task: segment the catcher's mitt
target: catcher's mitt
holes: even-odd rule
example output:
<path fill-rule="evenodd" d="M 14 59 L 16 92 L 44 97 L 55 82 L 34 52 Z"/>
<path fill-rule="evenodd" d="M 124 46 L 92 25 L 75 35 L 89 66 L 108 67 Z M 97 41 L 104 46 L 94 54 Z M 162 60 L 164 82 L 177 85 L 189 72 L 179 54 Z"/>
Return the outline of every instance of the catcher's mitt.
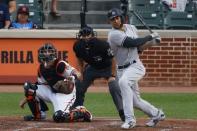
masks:
<path fill-rule="evenodd" d="M 56 91 L 57 93 L 61 93 L 68 94 L 72 93 L 72 92 L 74 88 L 74 84 L 73 80 L 69 79 L 63 79 L 65 80 L 60 80 L 56 82 L 56 83 L 53 87 Z"/>

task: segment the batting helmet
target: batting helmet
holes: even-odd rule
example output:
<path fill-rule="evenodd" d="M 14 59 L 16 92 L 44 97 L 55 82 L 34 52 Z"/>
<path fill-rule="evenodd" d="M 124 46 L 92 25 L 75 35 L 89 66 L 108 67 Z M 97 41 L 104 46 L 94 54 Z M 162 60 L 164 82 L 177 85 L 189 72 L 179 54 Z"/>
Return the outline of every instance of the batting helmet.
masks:
<path fill-rule="evenodd" d="M 45 43 L 44 45 L 39 48 L 38 53 L 38 61 L 41 62 L 49 62 L 55 60 L 57 57 L 57 51 L 54 46 L 50 43 Z"/>
<path fill-rule="evenodd" d="M 121 17 L 121 20 L 124 21 L 123 13 L 122 10 L 121 10 L 117 8 L 112 8 L 114 9 L 109 10 L 108 15 L 108 19 L 112 20 L 114 18 L 118 16 Z"/>
<path fill-rule="evenodd" d="M 78 40 L 81 36 L 85 36 L 92 35 L 94 38 L 96 36 L 96 32 L 92 30 L 94 29 L 93 28 L 88 26 L 83 27 L 77 34 L 76 37 Z"/>

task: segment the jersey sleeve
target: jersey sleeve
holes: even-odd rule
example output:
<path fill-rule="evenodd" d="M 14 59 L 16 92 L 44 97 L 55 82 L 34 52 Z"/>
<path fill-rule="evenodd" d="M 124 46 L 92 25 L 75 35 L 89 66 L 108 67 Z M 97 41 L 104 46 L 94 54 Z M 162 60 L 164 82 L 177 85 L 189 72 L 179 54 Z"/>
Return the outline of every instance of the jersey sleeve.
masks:
<path fill-rule="evenodd" d="M 67 77 L 72 76 L 72 72 L 76 69 L 75 68 L 71 66 L 66 62 L 65 61 L 61 61 L 57 64 L 56 71 L 57 73 L 62 76 L 66 78 Z"/>
<path fill-rule="evenodd" d="M 127 37 L 125 33 L 118 30 L 114 31 L 111 31 L 108 39 L 109 42 L 118 46 L 122 46 L 123 43 L 126 38 Z"/>

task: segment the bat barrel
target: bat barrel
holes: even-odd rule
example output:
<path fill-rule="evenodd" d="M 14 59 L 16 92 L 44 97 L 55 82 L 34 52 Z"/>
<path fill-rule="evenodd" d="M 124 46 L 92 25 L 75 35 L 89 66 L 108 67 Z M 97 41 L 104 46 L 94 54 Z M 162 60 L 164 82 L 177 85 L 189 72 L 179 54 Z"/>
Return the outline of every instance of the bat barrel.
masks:
<path fill-rule="evenodd" d="M 150 33 L 153 33 L 152 29 L 146 24 L 148 23 L 145 23 L 145 22 L 141 16 L 134 11 L 131 11 L 131 13 L 133 13 L 142 24 L 148 29 Z"/>

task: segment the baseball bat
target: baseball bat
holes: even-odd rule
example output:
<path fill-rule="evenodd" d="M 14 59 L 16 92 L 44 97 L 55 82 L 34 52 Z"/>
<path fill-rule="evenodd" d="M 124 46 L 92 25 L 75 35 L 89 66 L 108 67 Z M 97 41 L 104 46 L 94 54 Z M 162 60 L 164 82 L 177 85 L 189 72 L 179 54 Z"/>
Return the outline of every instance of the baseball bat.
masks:
<path fill-rule="evenodd" d="M 131 11 L 138 20 L 148 29 L 150 33 L 153 33 L 152 29 L 146 24 L 142 17 L 143 16 L 141 16 L 134 11 Z"/>
<path fill-rule="evenodd" d="M 134 11 L 132 11 L 132 12 L 143 25 L 148 29 L 150 33 L 154 33 L 151 28 L 147 25 L 148 24 L 144 22 L 146 21 L 144 21 L 142 16 Z M 156 42 L 160 43 L 160 40 L 156 39 Z"/>

